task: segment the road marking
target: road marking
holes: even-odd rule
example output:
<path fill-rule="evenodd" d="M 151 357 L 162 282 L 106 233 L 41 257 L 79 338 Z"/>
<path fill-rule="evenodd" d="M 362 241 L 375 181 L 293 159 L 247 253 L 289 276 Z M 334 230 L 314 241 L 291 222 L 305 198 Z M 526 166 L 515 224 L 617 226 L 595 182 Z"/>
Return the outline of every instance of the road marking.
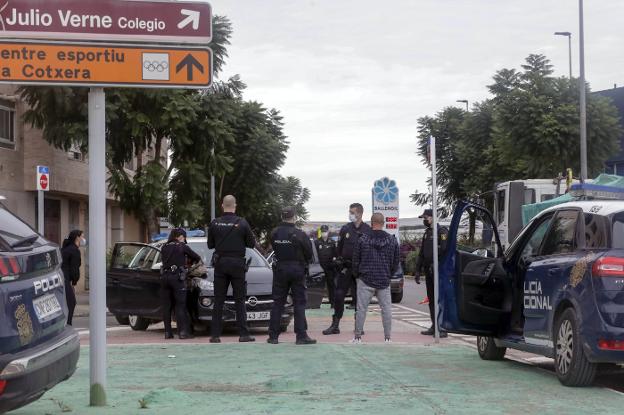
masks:
<path fill-rule="evenodd" d="M 122 326 L 124 327 L 109 327 L 105 330 L 108 332 L 126 331 L 131 330 L 131 328 L 127 326 Z M 89 329 L 85 329 L 81 330 L 78 330 L 78 334 L 81 335 L 87 335 L 91 332 L 90 331 Z"/>

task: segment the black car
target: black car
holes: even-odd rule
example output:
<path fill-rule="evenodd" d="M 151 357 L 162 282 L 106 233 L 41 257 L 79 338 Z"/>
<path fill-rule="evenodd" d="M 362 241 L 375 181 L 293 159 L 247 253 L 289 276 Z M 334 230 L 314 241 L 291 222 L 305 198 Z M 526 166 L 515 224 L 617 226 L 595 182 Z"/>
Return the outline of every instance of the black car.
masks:
<path fill-rule="evenodd" d="M 120 324 L 128 324 L 135 330 L 146 330 L 149 325 L 163 320 L 159 296 L 160 284 L 160 249 L 164 242 L 149 245 L 137 243 L 118 243 L 114 247 L 107 275 L 107 305 L 110 312 L 114 314 Z M 247 321 L 250 326 L 268 327 L 271 309 L 273 304 L 272 293 L 273 272 L 268 262 L 257 250 L 247 249 L 246 256 L 250 266 L 247 276 Z M 188 302 L 192 323 L 199 329 L 205 329 L 211 323 L 214 297 L 214 269 L 209 266 L 206 278 L 194 277 L 189 282 L 190 286 Z M 324 281 L 316 278 L 308 278 L 308 307 L 319 307 L 322 300 L 322 285 Z M 213 251 L 207 248 L 206 238 L 188 238 L 189 247 L 199 254 L 205 264 L 210 264 Z M 235 305 L 230 287 L 224 308 L 223 318 L 226 325 L 236 323 Z M 284 311 L 281 322 L 282 330 L 286 330 L 293 316 L 292 300 L 289 296 L 289 301 Z"/>
<path fill-rule="evenodd" d="M 67 309 L 65 297 L 64 278 L 60 269 L 61 256 L 58 247 L 43 238 L 0 204 L 0 413 L 21 407 L 37 399 L 58 383 L 67 379 L 74 373 L 79 355 L 79 337 L 77 331 L 66 325 Z"/>

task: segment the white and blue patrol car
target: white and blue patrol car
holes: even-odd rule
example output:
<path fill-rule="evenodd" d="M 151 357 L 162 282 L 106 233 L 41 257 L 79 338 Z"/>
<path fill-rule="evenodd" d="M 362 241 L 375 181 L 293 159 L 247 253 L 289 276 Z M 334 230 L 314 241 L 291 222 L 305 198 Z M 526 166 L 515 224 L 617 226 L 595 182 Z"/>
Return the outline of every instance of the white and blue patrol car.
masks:
<path fill-rule="evenodd" d="M 624 364 L 624 200 L 596 200 L 595 196 L 622 199 L 622 194 L 590 185 L 578 185 L 573 191 L 578 196 L 576 200 L 548 208 L 534 217 L 503 254 L 495 224 L 489 240 L 498 248 L 498 257 L 486 258 L 461 249 L 461 237 L 458 245 L 458 231 L 461 219 L 467 214 L 487 219 L 493 224 L 492 216 L 484 207 L 466 202 L 459 203 L 450 226 L 448 251 L 440 264 L 440 326 L 450 332 L 477 335 L 478 354 L 485 360 L 498 360 L 503 358 L 508 347 L 554 358 L 557 377 L 566 386 L 584 386 L 593 383 L 599 363 Z"/>

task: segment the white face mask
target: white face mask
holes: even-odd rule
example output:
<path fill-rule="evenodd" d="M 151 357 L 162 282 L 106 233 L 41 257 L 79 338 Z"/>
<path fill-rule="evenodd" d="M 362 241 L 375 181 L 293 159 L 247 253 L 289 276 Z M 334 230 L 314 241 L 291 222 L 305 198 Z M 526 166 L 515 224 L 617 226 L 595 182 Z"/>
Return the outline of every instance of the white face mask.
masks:
<path fill-rule="evenodd" d="M 329 235 L 329 233 L 327 232 L 322 232 L 321 235 L 323 239 L 327 239 Z"/>
<path fill-rule="evenodd" d="M 87 240 L 85 238 L 81 238 L 80 242 L 80 246 L 85 247 L 87 244 Z"/>
<path fill-rule="evenodd" d="M 349 221 L 355 223 L 357 220 L 357 216 L 355 214 L 351 213 L 349 215 Z"/>

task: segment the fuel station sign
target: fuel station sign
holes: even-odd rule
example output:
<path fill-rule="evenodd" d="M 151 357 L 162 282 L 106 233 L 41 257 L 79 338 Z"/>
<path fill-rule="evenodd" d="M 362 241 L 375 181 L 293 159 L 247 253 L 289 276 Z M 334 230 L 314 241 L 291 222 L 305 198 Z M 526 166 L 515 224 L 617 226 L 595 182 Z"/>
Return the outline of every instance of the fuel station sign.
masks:
<path fill-rule="evenodd" d="M 375 181 L 372 191 L 372 209 L 373 213 L 380 213 L 384 216 L 385 220 L 384 230 L 388 233 L 394 235 L 399 242 L 399 190 L 395 180 L 389 179 L 388 177 L 384 177 Z"/>

